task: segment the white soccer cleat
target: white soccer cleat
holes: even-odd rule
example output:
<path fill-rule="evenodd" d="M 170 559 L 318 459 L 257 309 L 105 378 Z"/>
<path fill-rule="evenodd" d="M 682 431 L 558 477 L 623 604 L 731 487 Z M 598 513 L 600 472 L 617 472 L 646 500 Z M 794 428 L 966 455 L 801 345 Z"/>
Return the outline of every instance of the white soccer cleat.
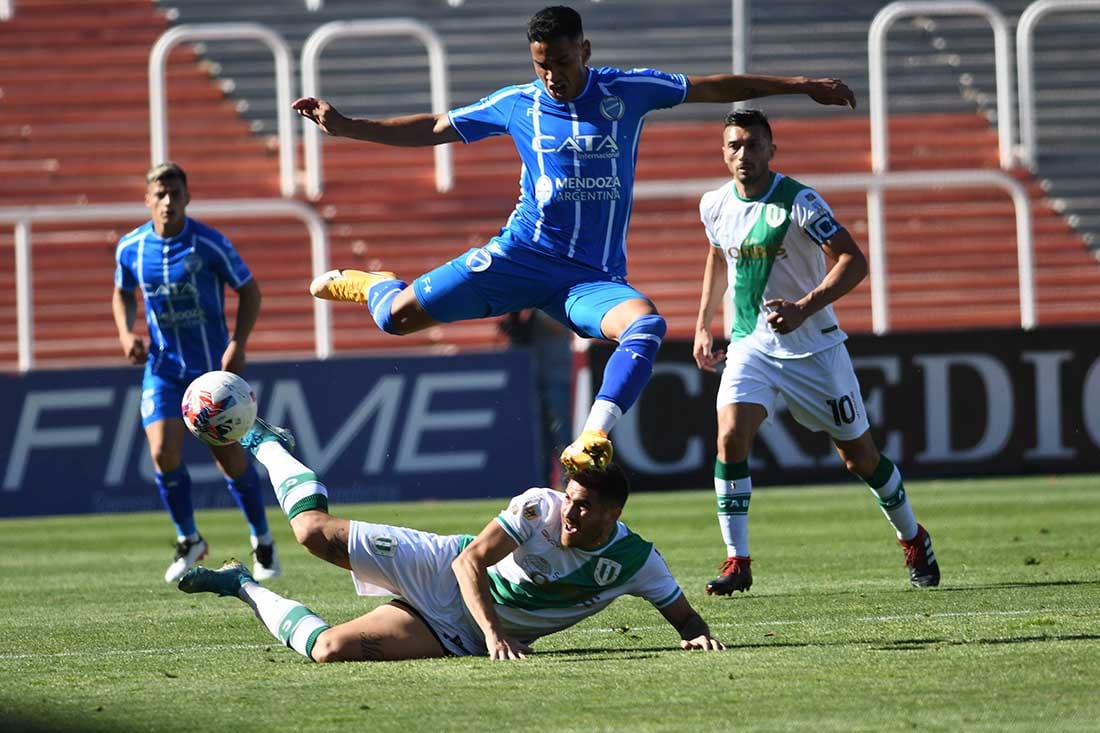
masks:
<path fill-rule="evenodd" d="M 310 294 L 317 298 L 328 300 L 345 302 L 366 303 L 370 288 L 379 282 L 397 278 L 394 273 L 386 271 L 369 272 L 350 269 L 336 269 L 327 272 L 314 278 L 310 285 Z"/>
<path fill-rule="evenodd" d="M 269 544 L 260 544 L 256 536 L 250 536 L 255 561 L 253 565 L 252 577 L 257 581 L 261 582 L 281 576 L 281 567 L 274 541 Z"/>
<path fill-rule="evenodd" d="M 207 555 L 209 547 L 206 541 L 200 536 L 196 541 L 190 541 L 185 539 L 177 542 L 174 558 L 167 570 L 164 577 L 166 583 L 175 583 L 197 562 Z"/>

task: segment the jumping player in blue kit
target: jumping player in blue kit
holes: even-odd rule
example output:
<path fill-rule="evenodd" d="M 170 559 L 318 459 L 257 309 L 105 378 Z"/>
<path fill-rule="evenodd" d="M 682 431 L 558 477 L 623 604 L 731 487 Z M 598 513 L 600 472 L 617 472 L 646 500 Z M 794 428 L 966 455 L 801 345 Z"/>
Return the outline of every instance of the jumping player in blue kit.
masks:
<path fill-rule="evenodd" d="M 187 431 L 182 419 L 181 401 L 188 384 L 199 375 L 215 369 L 243 373 L 247 340 L 258 316 L 261 296 L 258 284 L 228 239 L 217 231 L 185 215 L 189 199 L 186 174 L 175 162 L 155 166 L 147 173 L 145 201 L 151 212 L 151 220 L 122 237 L 117 247 L 112 308 L 122 350 L 132 364 L 145 363 L 140 414 L 155 468 L 155 478 L 161 498 L 177 530 L 176 552 L 165 574 L 165 582 L 174 582 L 209 551 L 207 543 L 198 532 L 193 511 L 190 476 L 180 454 Z M 280 575 L 280 565 L 267 522 L 259 478 L 250 457 L 237 442 L 224 446 L 210 446 L 212 456 L 226 479 L 227 487 L 247 518 L 255 562 L 253 570 L 268 579 Z M 141 289 L 150 337 L 149 349 L 133 329 L 136 318 L 136 294 Z M 238 309 L 232 337 L 227 329 L 224 306 L 224 286 L 229 285 L 238 295 Z"/>
<path fill-rule="evenodd" d="M 647 69 L 589 68 L 591 45 L 584 35 L 580 15 L 571 8 L 556 5 L 537 12 L 528 23 L 527 34 L 537 81 L 500 89 L 477 103 L 439 115 L 422 114 L 379 120 L 346 118 L 324 99 L 304 98 L 294 102 L 294 109 L 328 134 L 396 146 L 421 146 L 474 141 L 497 135 L 511 135 L 522 161 L 520 199 L 504 227 L 486 246 L 473 249 L 414 280 L 411 288 L 392 273 L 334 270 L 314 278 L 310 293 L 322 299 L 366 303 L 377 325 L 388 333 L 404 335 L 441 323 L 497 316 L 527 308 L 539 308 L 583 337 L 616 340 L 619 345 L 607 363 L 602 384 L 580 436 L 561 454 L 562 463 L 570 470 L 607 466 L 613 453 L 607 433 L 638 397 L 650 377 L 667 326 L 651 301 L 626 281 L 626 243 L 637 149 L 644 116 L 650 111 L 693 102 L 729 103 L 763 96 L 802 93 L 822 104 L 855 106 L 854 94 L 840 80 L 737 75 L 688 76 Z"/>

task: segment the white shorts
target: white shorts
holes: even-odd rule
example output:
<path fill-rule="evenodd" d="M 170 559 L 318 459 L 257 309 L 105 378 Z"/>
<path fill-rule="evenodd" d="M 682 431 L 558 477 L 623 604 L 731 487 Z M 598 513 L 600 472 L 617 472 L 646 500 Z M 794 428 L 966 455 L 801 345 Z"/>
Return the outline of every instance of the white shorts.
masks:
<path fill-rule="evenodd" d="M 837 440 L 853 440 L 868 430 L 869 426 L 859 384 L 846 349 L 843 343 L 806 357 L 781 359 L 766 355 L 742 341 L 729 346 L 717 398 L 717 408 L 737 403 L 752 403 L 762 405 L 769 415 L 773 414 L 776 395 L 781 395 L 796 421 L 812 431 L 824 431 Z"/>
<path fill-rule="evenodd" d="M 487 654 L 482 632 L 467 612 L 451 563 L 459 555 L 466 535 L 443 536 L 417 530 L 374 523 L 350 521 L 349 554 L 353 580 L 358 594 L 366 596 L 395 595 L 418 611 L 448 652 L 457 656 Z"/>

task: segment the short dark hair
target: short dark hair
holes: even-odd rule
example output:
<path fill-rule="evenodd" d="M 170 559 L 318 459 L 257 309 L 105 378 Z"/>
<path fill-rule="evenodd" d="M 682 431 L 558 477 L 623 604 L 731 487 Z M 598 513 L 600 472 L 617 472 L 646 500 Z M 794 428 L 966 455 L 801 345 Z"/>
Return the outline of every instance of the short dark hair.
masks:
<path fill-rule="evenodd" d="M 739 109 L 733 111 L 726 115 L 725 120 L 725 127 L 735 126 L 747 129 L 751 127 L 760 127 L 766 131 L 769 139 L 773 138 L 771 128 L 767 116 L 762 110 L 756 109 Z"/>
<path fill-rule="evenodd" d="M 604 469 L 588 468 L 569 473 L 568 478 L 576 482 L 585 488 L 598 494 L 602 505 L 620 508 L 624 507 L 630 492 L 629 481 L 623 469 L 617 463 L 611 463 Z"/>
<path fill-rule="evenodd" d="M 574 9 L 567 6 L 550 6 L 544 8 L 531 17 L 527 27 L 527 38 L 529 43 L 542 42 L 548 42 L 563 37 L 574 39 L 583 38 L 583 30 L 581 16 Z"/>
<path fill-rule="evenodd" d="M 187 176 L 183 169 L 175 162 L 169 161 L 154 166 L 147 171 L 146 178 L 147 185 L 156 182 L 165 182 L 173 180 L 177 180 L 181 182 L 186 189 L 187 183 Z"/>

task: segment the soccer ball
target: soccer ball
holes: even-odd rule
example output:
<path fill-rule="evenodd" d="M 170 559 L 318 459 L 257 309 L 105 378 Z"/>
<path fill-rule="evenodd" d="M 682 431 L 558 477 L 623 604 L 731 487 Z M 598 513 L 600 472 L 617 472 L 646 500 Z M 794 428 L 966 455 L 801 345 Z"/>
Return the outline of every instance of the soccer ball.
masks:
<path fill-rule="evenodd" d="M 212 371 L 203 374 L 190 383 L 184 394 L 181 407 L 183 420 L 191 433 L 207 444 L 218 446 L 228 445 L 241 439 L 253 426 L 257 413 L 257 405 L 254 393 L 248 383 L 238 375 L 225 371 Z"/>

